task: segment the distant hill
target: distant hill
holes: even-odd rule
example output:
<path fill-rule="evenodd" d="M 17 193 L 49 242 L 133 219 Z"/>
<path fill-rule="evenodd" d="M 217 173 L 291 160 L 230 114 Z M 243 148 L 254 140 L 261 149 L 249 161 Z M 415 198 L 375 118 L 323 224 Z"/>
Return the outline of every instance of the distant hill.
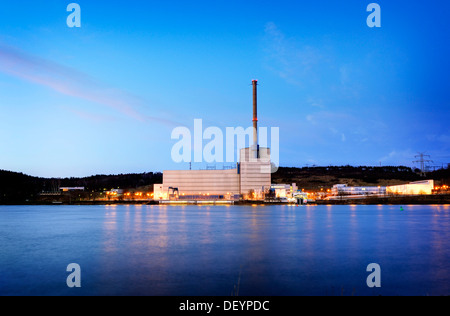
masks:
<path fill-rule="evenodd" d="M 356 167 L 352 166 L 330 166 L 326 167 L 316 167 L 294 168 L 280 167 L 277 172 L 272 175 L 272 183 L 296 183 L 298 187 L 307 190 L 320 190 L 320 188 L 330 188 L 335 184 L 347 184 L 353 186 L 383 186 L 394 185 L 426 179 L 433 179 L 439 182 L 446 183 L 450 183 L 450 169 L 442 169 L 427 174 L 425 178 L 410 168 L 403 166 L 387 166 L 383 167 L 363 166 Z"/>
<path fill-rule="evenodd" d="M 410 168 L 402 166 L 381 167 L 363 166 L 358 167 L 348 166 L 330 166 L 326 167 L 312 167 L 298 168 L 280 167 L 277 172 L 272 175 L 272 183 L 296 183 L 299 188 L 307 190 L 317 190 L 330 188 L 335 184 L 343 183 L 353 186 L 379 186 L 394 185 L 426 179 L 435 179 L 438 185 L 443 184 L 450 185 L 450 169 L 442 169 L 427 174 L 425 178 Z M 35 200 L 40 192 L 56 192 L 61 187 L 85 187 L 86 191 L 92 192 L 102 192 L 113 188 L 130 189 L 149 187 L 156 183 L 162 183 L 162 173 L 121 174 L 117 175 L 98 175 L 81 178 L 66 178 L 60 179 L 35 177 L 15 172 L 0 170 L 0 204 L 12 204 Z"/>
<path fill-rule="evenodd" d="M 42 178 L 30 176 L 20 173 L 0 170 L 0 204 L 7 204 L 23 202 L 27 200 L 33 201 L 40 192 L 54 192 L 58 191 L 59 187 L 84 187 L 88 191 L 93 191 L 98 192 L 115 188 L 133 189 L 134 188 L 152 185 L 156 183 L 162 183 L 162 173 L 123 174 L 115 175 L 98 175 L 82 178 L 64 178 L 60 179 L 52 178 Z"/>
<path fill-rule="evenodd" d="M 0 204 L 9 203 L 21 202 L 30 199 L 34 199 L 37 195 L 42 189 L 45 182 L 45 179 L 30 176 L 20 173 L 12 172 L 8 171 L 0 170 Z"/>

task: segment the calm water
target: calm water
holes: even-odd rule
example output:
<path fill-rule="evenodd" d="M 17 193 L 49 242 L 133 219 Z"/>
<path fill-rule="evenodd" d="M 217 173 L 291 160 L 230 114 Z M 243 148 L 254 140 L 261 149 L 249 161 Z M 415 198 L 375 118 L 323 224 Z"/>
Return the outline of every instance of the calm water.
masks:
<path fill-rule="evenodd" d="M 0 206 L 0 295 L 216 295 L 229 296 L 239 283 L 239 295 L 450 295 L 450 206 L 404 206 L 404 212 L 397 206 L 272 206 L 260 207 L 226 206 L 220 207 L 172 206 Z M 66 266 L 72 262 L 81 265 L 81 288 L 71 289 L 66 286 Z M 381 288 L 371 289 L 366 286 L 366 266 L 372 262 L 381 265 Z"/>

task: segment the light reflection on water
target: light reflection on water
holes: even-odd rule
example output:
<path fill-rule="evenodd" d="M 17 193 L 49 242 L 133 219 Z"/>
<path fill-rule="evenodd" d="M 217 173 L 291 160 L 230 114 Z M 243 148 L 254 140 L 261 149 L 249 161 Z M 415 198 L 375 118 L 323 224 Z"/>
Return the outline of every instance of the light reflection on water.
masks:
<path fill-rule="evenodd" d="M 0 295 L 230 295 L 241 274 L 239 295 L 450 295 L 450 210 L 448 205 L 412 206 L 383 206 L 268 206 L 260 207 L 248 206 L 148 206 L 0 206 Z M 65 282 L 67 264 L 77 262 L 82 268 L 82 289 L 67 289 Z M 371 263 L 379 263 L 382 270 L 382 288 L 370 290 L 366 285 L 366 266 Z"/>

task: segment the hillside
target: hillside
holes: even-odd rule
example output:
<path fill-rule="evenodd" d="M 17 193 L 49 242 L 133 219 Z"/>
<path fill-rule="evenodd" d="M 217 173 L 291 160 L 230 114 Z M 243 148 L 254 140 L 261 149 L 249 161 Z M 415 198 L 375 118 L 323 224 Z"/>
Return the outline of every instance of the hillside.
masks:
<path fill-rule="evenodd" d="M 382 167 L 360 166 L 361 167 L 345 166 L 330 166 L 326 167 L 316 167 L 294 168 L 280 167 L 276 173 L 272 175 L 272 183 L 296 183 L 298 187 L 307 190 L 317 190 L 330 188 L 335 184 L 347 184 L 351 186 L 382 186 L 403 184 L 408 182 L 417 181 L 425 179 L 434 179 L 439 183 L 448 184 L 450 181 L 450 169 L 442 169 L 427 174 L 425 178 L 410 168 L 402 166 Z"/>
<path fill-rule="evenodd" d="M 162 173 L 125 174 L 115 175 L 98 175 L 82 178 L 64 178 L 60 179 L 52 178 L 41 178 L 29 176 L 21 173 L 0 170 L 0 204 L 22 203 L 28 200 L 33 201 L 40 192 L 54 192 L 58 191 L 59 187 L 85 187 L 86 191 L 100 192 L 114 188 L 125 188 L 130 189 L 152 185 L 156 183 L 162 183 Z"/>
<path fill-rule="evenodd" d="M 424 178 L 410 168 L 402 166 L 384 167 L 373 167 L 363 166 L 359 167 L 345 166 L 329 166 L 327 167 L 314 167 L 298 168 L 280 167 L 276 173 L 272 175 L 272 183 L 296 183 L 299 188 L 311 191 L 317 191 L 331 188 L 334 184 L 345 183 L 352 186 L 379 186 L 394 185 L 426 179 L 434 179 L 437 185 L 445 184 L 450 185 L 450 169 L 442 169 L 427 174 Z M 162 182 L 162 173 L 153 173 L 106 175 L 98 175 L 82 178 L 66 178 L 62 179 L 34 177 L 20 173 L 0 170 L 0 204 L 7 204 L 22 203 L 28 201 L 33 202 L 40 192 L 56 192 L 61 187 L 85 187 L 86 192 L 102 192 L 113 188 L 132 189 L 145 187 L 152 188 L 153 184 Z"/>

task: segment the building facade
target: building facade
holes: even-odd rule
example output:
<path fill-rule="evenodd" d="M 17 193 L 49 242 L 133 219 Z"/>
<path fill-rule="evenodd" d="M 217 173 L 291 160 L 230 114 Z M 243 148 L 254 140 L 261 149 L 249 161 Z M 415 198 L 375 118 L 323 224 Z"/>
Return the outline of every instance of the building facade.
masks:
<path fill-rule="evenodd" d="M 387 187 L 387 193 L 389 194 L 400 195 L 431 195 L 434 188 L 434 180 L 423 180 L 425 181 L 410 182 L 412 183 L 402 185 L 390 186 Z"/>
<path fill-rule="evenodd" d="M 235 169 L 219 170 L 167 170 L 163 172 L 163 184 L 154 184 L 154 199 L 158 200 L 162 200 L 174 198 L 179 199 L 203 199 L 207 198 L 216 199 L 229 199 L 233 200 L 243 197 L 247 199 L 261 199 L 265 191 L 271 187 L 271 173 L 270 148 L 259 148 L 258 158 L 252 158 L 251 148 L 245 148 L 240 150 L 240 160 Z"/>
<path fill-rule="evenodd" d="M 239 154 L 239 161 L 234 169 L 220 170 L 169 170 L 163 172 L 163 184 L 155 184 L 154 198 L 158 200 L 173 199 L 191 199 L 195 200 L 208 198 L 213 199 L 263 199 L 265 190 L 269 191 L 271 184 L 271 168 L 270 149 L 265 147 L 259 147 L 258 142 L 257 89 L 258 84 L 256 80 L 252 80 L 253 92 L 253 117 L 252 121 L 253 129 L 253 141 L 250 147 L 240 149 Z"/>
<path fill-rule="evenodd" d="M 334 196 L 338 196 L 361 195 L 385 195 L 386 193 L 386 187 L 382 186 L 362 186 L 350 187 L 346 184 L 338 184 L 333 186 L 331 191 Z"/>

